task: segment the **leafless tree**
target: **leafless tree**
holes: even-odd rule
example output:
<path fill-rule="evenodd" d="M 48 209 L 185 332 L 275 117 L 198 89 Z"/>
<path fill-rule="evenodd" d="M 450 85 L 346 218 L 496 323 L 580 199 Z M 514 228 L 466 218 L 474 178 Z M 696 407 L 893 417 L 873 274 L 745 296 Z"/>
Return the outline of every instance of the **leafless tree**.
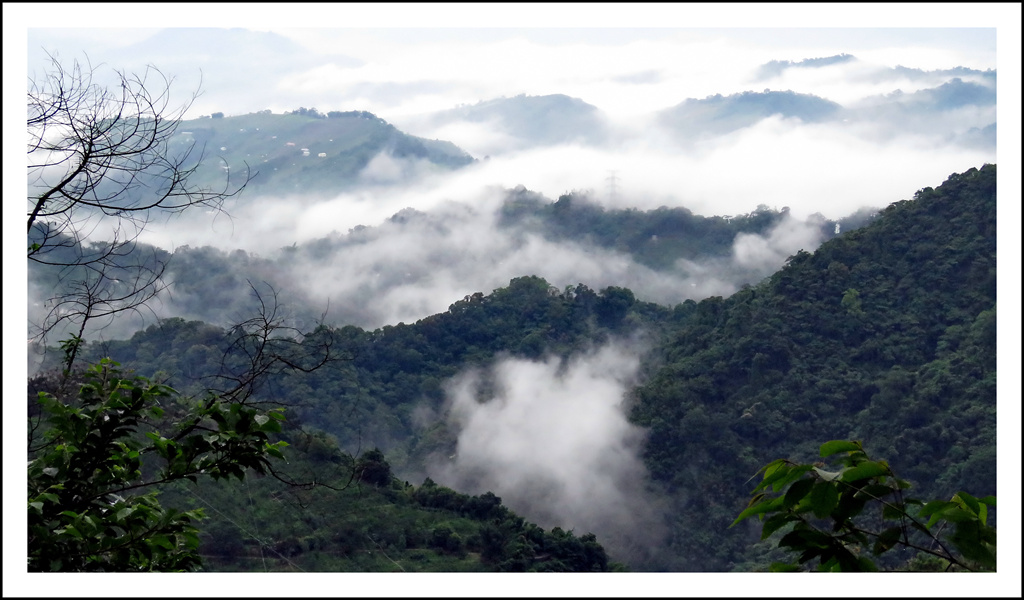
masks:
<path fill-rule="evenodd" d="M 137 252 L 137 239 L 154 216 L 200 206 L 220 213 L 225 200 L 241 192 L 253 176 L 246 164 L 244 178 L 232 182 L 230 170 L 216 187 L 193 183 L 206 151 L 176 134 L 182 118 L 200 92 L 195 92 L 180 106 L 171 105 L 172 80 L 154 67 L 147 67 L 141 75 L 113 69 L 114 83 L 104 87 L 93 80 L 103 67 L 74 61 L 68 67 L 52 54 L 47 70 L 42 76 L 29 78 L 27 101 L 28 149 L 28 258 L 35 274 L 41 274 L 54 294 L 45 303 L 41 322 L 31 324 L 33 337 L 42 342 L 51 331 L 81 339 L 88 325 L 102 327 L 120 313 L 141 311 L 163 288 L 165 257 Z"/>

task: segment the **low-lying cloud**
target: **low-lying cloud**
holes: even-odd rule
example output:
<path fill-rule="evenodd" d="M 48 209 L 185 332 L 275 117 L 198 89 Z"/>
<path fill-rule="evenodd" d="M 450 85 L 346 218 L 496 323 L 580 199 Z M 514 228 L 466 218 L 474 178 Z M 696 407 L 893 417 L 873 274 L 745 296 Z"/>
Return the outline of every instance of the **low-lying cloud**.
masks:
<path fill-rule="evenodd" d="M 626 421 L 623 395 L 635 382 L 639 361 L 637 354 L 620 345 L 609 345 L 565 362 L 555 357 L 542 361 L 504 359 L 485 372 L 469 370 L 453 379 L 448 386 L 448 419 L 459 432 L 456 456 L 427 468 L 431 477 L 444 484 L 476 495 L 490 490 L 503 499 L 503 503 L 543 527 L 560 526 L 579 535 L 592 531 L 617 559 L 634 561 L 662 542 L 664 514 L 654 494 L 646 489 L 647 473 L 640 456 L 644 440 L 644 431 Z"/>
<path fill-rule="evenodd" d="M 783 265 L 785 258 L 799 250 L 813 251 L 822 241 L 821 220 L 798 220 L 788 215 L 763 235 L 747 234 L 737 237 L 730 256 L 707 256 L 693 260 L 679 260 L 673 268 L 656 270 L 642 264 L 626 252 L 582 242 L 549 239 L 525 225 L 502 226 L 498 213 L 508 191 L 494 188 L 466 203 L 440 203 L 427 212 L 404 208 L 374 227 L 356 227 L 344 234 L 334 233 L 292 249 L 275 251 L 263 258 L 225 252 L 206 252 L 203 260 L 188 259 L 197 249 L 180 251 L 177 260 L 209 265 L 209 260 L 231 260 L 237 276 L 217 278 L 217 286 L 236 282 L 238 298 L 249 296 L 245 278 L 268 279 L 290 302 L 305 305 L 312 314 L 329 305 L 328 322 L 372 328 L 400 322 L 409 323 L 446 310 L 452 302 L 475 292 L 489 293 L 522 275 L 538 275 L 560 289 L 582 283 L 596 291 L 612 285 L 629 288 L 642 300 L 670 306 L 688 299 L 699 300 L 712 295 L 727 296 L 744 284 L 755 283 Z M 170 296 L 163 298 L 162 309 L 173 312 L 176 306 L 209 308 L 172 287 Z M 177 276 L 189 281 L 202 274 L 178 271 Z M 204 319 L 204 315 L 193 312 L 183 316 Z M 220 290 L 219 297 L 232 297 L 231 292 Z"/>

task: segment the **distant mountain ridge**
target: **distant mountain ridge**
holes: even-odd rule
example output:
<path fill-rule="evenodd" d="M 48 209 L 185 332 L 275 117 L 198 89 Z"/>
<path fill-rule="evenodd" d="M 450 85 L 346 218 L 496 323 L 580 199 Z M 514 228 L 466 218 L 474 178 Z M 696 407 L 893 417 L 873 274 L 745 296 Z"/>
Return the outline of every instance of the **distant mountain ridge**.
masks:
<path fill-rule="evenodd" d="M 205 149 L 206 158 L 196 171 L 197 184 L 222 182 L 225 172 L 237 178 L 248 167 L 255 175 L 248 188 L 255 193 L 302 193 L 320 191 L 342 191 L 358 184 L 378 181 L 373 177 L 361 177 L 373 159 L 382 155 L 394 163 L 391 178 L 423 172 L 452 170 L 472 163 L 474 158 L 450 142 L 424 139 L 404 133 L 374 114 L 363 111 L 333 111 L 324 115 L 312 109 L 302 108 L 291 113 L 273 114 L 269 110 L 237 116 L 215 115 L 181 122 L 171 149 L 180 151 L 192 144 Z"/>
<path fill-rule="evenodd" d="M 688 99 L 676 106 L 659 113 L 659 122 L 682 135 L 723 134 L 752 125 L 763 119 L 776 114 L 786 117 L 796 117 L 805 122 L 829 121 L 842 111 L 841 105 L 818 96 L 787 91 L 766 91 L 762 92 L 749 91 L 725 96 L 718 94 L 702 99 Z"/>
<path fill-rule="evenodd" d="M 533 96 L 522 94 L 509 98 L 496 98 L 433 113 L 417 119 L 417 126 L 438 128 L 460 122 L 485 125 L 493 130 L 517 141 L 512 144 L 517 147 L 547 146 L 568 143 L 597 144 L 605 140 L 607 133 L 605 118 L 598 108 L 580 99 L 561 94 Z"/>

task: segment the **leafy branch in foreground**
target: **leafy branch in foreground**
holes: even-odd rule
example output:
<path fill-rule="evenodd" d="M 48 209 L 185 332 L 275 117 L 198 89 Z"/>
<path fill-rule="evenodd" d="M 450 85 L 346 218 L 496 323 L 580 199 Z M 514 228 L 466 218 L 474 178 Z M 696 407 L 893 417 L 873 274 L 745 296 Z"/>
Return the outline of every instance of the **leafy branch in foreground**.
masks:
<path fill-rule="evenodd" d="M 265 474 L 270 468 L 270 458 L 282 458 L 283 441 L 271 443 L 268 435 L 281 431 L 282 409 L 264 411 L 240 403 L 208 402 L 193 408 L 186 423 L 170 423 L 163 408 L 180 399 L 173 389 L 138 377 L 130 379 L 122 375 L 117 363 L 105 358 L 88 369 L 76 400 L 66 402 L 42 391 L 37 398 L 47 419 L 46 442 L 30 452 L 28 471 L 28 567 L 30 571 L 146 571 L 193 570 L 200 566 L 197 531 L 192 522 L 204 518 L 201 509 L 182 512 L 161 507 L 155 490 L 169 482 L 208 476 L 219 479 L 235 476 L 242 479 L 248 469 Z"/>
<path fill-rule="evenodd" d="M 836 457 L 843 467 L 836 471 L 826 471 L 824 463 L 802 464 L 784 459 L 774 460 L 758 470 L 764 477 L 752 492 L 753 497 L 731 526 L 755 515 L 762 520 L 762 540 L 787 527 L 792 528 L 778 541 L 778 546 L 799 554 L 795 563 L 772 563 L 771 571 L 797 571 L 801 565 L 818 558 L 818 571 L 878 571 L 878 566 L 867 554 L 879 556 L 899 545 L 933 557 L 947 570 L 986 571 L 996 569 L 996 530 L 987 524 L 989 507 L 995 507 L 995 496 L 976 498 L 965 492 L 957 492 L 950 501 L 923 501 L 903 496 L 910 484 L 895 475 L 885 460 L 872 460 L 864 451 L 860 441 L 833 440 L 820 447 L 821 458 Z M 862 513 L 869 504 L 877 505 L 880 511 L 876 518 Z"/>

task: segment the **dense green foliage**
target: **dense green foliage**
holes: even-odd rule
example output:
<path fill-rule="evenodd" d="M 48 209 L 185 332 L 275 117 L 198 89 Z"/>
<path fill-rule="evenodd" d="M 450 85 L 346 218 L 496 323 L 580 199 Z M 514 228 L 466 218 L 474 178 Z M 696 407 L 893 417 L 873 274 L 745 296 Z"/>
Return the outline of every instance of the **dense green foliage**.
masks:
<path fill-rule="evenodd" d="M 116 362 L 105 359 L 86 370 L 77 398 L 65 401 L 45 391 L 37 394 L 41 410 L 30 423 L 28 479 L 29 571 L 147 571 L 192 570 L 200 565 L 194 521 L 202 517 L 202 511 L 164 509 L 157 499 L 157 487 L 180 480 L 243 478 L 246 471 L 267 472 L 271 456 L 281 458 L 282 442 L 269 443 L 269 434 L 280 431 L 280 411 L 263 411 L 238 403 L 228 403 L 216 398 L 188 407 L 171 388 L 139 378 L 125 378 Z"/>
<path fill-rule="evenodd" d="M 288 464 L 279 470 L 280 477 L 249 477 L 245 481 L 205 482 L 196 485 L 180 485 L 164 494 L 165 503 L 204 509 L 207 515 L 200 534 L 200 547 L 205 569 L 213 571 L 395 571 L 605 571 L 616 568 L 592 534 L 578 536 L 555 527 L 548 532 L 524 520 L 501 504 L 501 499 L 488 492 L 477 497 L 461 494 L 427 479 L 419 488 L 394 478 L 382 454 L 376 450 L 366 451 L 356 460 L 339 448 L 334 438 L 319 431 L 306 428 L 285 430 Z"/>
<path fill-rule="evenodd" d="M 784 459 L 775 460 L 762 467 L 763 479 L 754 489 L 751 501 L 735 520 L 734 525 L 754 515 L 763 520 L 761 537 L 763 541 L 777 532 L 784 533 L 777 544 L 799 554 L 796 563 L 773 563 L 772 571 L 799 571 L 800 565 L 818 558 L 818 571 L 878 571 L 878 566 L 868 555 L 880 556 L 897 546 L 918 551 L 918 555 L 903 567 L 916 570 L 933 566 L 943 570 L 996 570 L 996 531 L 987 524 L 988 507 L 995 507 L 995 496 L 976 498 L 965 492 L 957 492 L 950 501 L 927 501 L 903 495 L 912 485 L 895 475 L 886 460 L 870 460 L 860 442 L 837 440 L 824 443 L 820 449 L 820 458 L 839 457 L 842 468 L 837 471 L 824 471 L 824 463 L 800 464 Z M 868 506 L 878 510 L 874 515 L 864 512 Z"/>
<path fill-rule="evenodd" d="M 628 253 L 639 263 L 658 270 L 671 270 L 680 259 L 699 260 L 714 257 L 727 257 L 731 254 L 736 236 L 743 233 L 765 235 L 788 215 L 789 208 L 778 210 L 762 205 L 747 215 L 703 217 L 683 207 L 672 208 L 664 207 L 653 210 L 622 209 L 608 210 L 578 191 L 561 195 L 554 203 L 540 195 L 524 189 L 511 190 L 502 206 L 499 223 L 503 227 L 538 232 L 551 240 L 579 242 Z M 818 216 L 814 218 L 823 238 L 833 238 L 838 223 L 847 231 L 863 226 L 871 218 L 864 211 L 837 221 Z"/>
<path fill-rule="evenodd" d="M 683 323 L 662 345 L 660 370 L 635 392 L 634 419 L 651 430 L 645 457 L 654 478 L 667 484 L 675 500 L 674 550 L 681 569 L 751 568 L 745 556 L 752 540 L 743 527 L 725 531 L 735 515 L 734 499 L 744 495 L 743 482 L 772 456 L 812 457 L 814 439 L 864 438 L 879 445 L 870 451 L 888 456 L 895 470 L 914 483 L 922 497 L 947 497 L 964 488 L 982 496 L 995 494 L 995 165 L 952 176 L 938 189 L 925 188 L 909 201 L 894 203 L 869 225 L 826 242 L 813 254 L 800 252 L 772 277 L 727 299 L 713 298 L 677 307 Z"/>

